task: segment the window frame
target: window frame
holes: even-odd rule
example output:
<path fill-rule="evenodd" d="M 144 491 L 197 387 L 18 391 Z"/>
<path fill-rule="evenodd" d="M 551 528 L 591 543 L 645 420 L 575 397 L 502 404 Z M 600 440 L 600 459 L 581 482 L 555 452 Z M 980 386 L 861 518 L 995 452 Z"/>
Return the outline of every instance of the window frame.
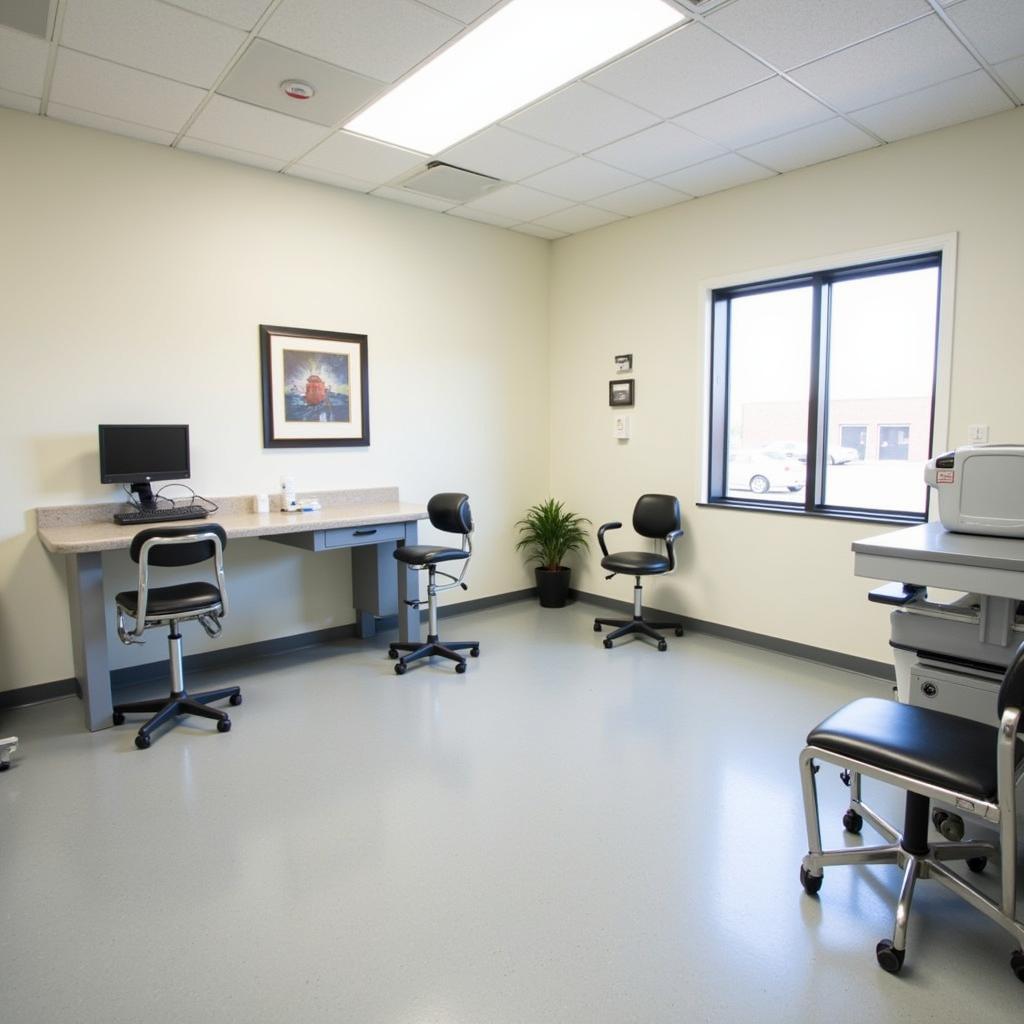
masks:
<path fill-rule="evenodd" d="M 705 378 L 702 435 L 702 471 L 697 505 L 790 515 L 906 524 L 923 522 L 935 516 L 935 506 L 926 490 L 924 513 L 834 505 L 824 503 L 824 463 L 827 445 L 829 302 L 833 282 L 892 273 L 935 265 L 938 270 L 935 353 L 929 433 L 929 454 L 947 448 L 949 398 L 952 357 L 952 328 L 957 234 L 950 234 L 750 273 L 701 283 L 700 290 L 702 325 L 705 342 Z M 728 317 L 722 315 L 734 297 L 809 285 L 814 289 L 808 422 L 807 475 L 802 501 L 766 501 L 759 498 L 729 497 L 726 489 L 728 404 Z"/>

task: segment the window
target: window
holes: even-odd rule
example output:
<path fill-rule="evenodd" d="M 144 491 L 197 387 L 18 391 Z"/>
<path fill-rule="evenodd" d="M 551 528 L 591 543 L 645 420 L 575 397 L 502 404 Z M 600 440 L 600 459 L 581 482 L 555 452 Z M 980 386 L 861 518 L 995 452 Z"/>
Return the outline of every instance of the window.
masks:
<path fill-rule="evenodd" d="M 927 517 L 928 494 L 922 471 L 930 453 L 934 416 L 941 252 L 931 253 L 713 290 L 711 294 L 711 361 L 708 499 L 710 503 L 850 517 L 921 521 Z"/>

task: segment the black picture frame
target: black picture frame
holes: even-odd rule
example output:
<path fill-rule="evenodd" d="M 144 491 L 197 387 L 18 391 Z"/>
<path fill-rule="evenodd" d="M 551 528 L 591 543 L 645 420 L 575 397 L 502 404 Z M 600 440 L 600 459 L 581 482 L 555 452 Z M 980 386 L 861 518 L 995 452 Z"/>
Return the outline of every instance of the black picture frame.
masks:
<path fill-rule="evenodd" d="M 635 404 L 635 379 L 609 380 L 609 406 L 614 407 L 629 407 Z"/>
<path fill-rule="evenodd" d="M 265 325 L 258 326 L 260 342 L 264 448 L 285 448 L 369 446 L 370 442 L 367 336 L 362 334 Z M 306 376 L 304 392 L 299 390 L 304 372 Z"/>

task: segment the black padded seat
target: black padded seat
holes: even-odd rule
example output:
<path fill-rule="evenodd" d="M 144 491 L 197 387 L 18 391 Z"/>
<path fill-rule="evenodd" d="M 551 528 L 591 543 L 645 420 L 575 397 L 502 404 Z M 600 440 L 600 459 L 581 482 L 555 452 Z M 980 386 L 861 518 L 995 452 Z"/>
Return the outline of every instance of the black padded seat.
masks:
<path fill-rule="evenodd" d="M 850 703 L 827 718 L 808 734 L 807 744 L 891 772 L 914 777 L 925 783 L 964 793 L 988 802 L 995 801 L 997 794 L 997 769 L 996 754 L 997 728 L 953 715 L 879 698 L 861 698 Z M 1018 744 L 1018 766 L 1024 759 L 1024 744 Z"/>
<path fill-rule="evenodd" d="M 205 582 L 193 582 L 165 587 L 149 589 L 146 612 L 148 618 L 180 616 L 190 615 L 207 607 L 221 603 L 221 594 L 216 586 Z M 130 615 L 135 616 L 138 605 L 138 591 L 127 591 L 116 594 L 115 602 L 125 609 Z"/>
<path fill-rule="evenodd" d="M 397 547 L 394 553 L 396 559 L 409 565 L 428 565 L 448 561 L 466 559 L 469 554 L 466 550 L 437 546 L 414 545 Z"/>
<path fill-rule="evenodd" d="M 628 552 L 615 552 L 604 557 L 601 562 L 602 568 L 614 572 L 631 575 L 663 574 L 669 571 L 672 567 L 668 556 L 653 552 Z"/>

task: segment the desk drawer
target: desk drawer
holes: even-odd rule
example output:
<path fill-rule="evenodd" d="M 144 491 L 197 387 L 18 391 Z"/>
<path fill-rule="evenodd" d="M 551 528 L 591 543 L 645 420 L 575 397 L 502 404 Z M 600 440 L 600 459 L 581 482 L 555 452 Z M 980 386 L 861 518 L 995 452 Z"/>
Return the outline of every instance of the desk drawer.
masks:
<path fill-rule="evenodd" d="M 403 523 L 387 523 L 375 525 L 369 525 L 354 527 L 323 530 L 323 544 L 325 549 L 331 549 L 381 543 L 403 539 L 405 535 L 405 529 Z"/>

